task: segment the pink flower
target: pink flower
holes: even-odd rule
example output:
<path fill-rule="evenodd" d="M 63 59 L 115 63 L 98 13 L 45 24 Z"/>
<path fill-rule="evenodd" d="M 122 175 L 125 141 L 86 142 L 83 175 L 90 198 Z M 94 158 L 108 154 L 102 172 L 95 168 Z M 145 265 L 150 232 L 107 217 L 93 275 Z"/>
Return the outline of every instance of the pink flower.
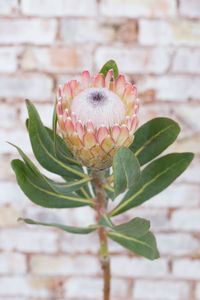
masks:
<path fill-rule="evenodd" d="M 63 89 L 59 88 L 57 107 L 58 122 L 63 136 L 69 149 L 81 164 L 93 169 L 99 170 L 107 168 L 111 166 L 113 157 L 117 150 L 121 147 L 129 147 L 133 140 L 135 131 L 138 124 L 138 120 L 137 116 L 139 108 L 139 104 L 136 98 L 137 91 L 136 87 L 125 81 L 124 75 L 120 75 L 115 80 L 113 76 L 113 70 L 109 70 L 105 78 L 103 74 L 99 74 L 91 79 L 88 71 L 82 72 L 82 83 L 75 80 L 66 83 Z"/>

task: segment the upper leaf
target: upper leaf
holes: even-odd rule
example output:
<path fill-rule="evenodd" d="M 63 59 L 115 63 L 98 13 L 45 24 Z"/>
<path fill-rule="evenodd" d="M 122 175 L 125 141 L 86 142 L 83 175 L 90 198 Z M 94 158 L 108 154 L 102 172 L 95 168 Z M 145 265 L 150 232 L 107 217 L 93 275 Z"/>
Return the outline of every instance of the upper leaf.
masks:
<path fill-rule="evenodd" d="M 54 173 L 71 178 L 81 178 L 86 177 L 82 170 L 82 168 L 76 165 L 70 165 L 60 159 L 58 159 L 55 153 L 55 149 L 53 139 L 53 137 L 51 138 L 45 127 L 44 127 L 36 110 L 33 104 L 29 101 L 27 101 L 27 105 L 29 116 L 29 133 L 30 139 L 35 156 L 42 166 L 48 170 Z M 68 157 L 68 153 L 65 153 L 65 159 L 71 163 L 71 156 Z"/>
<path fill-rule="evenodd" d="M 140 163 L 141 166 L 145 164 L 150 161 L 161 153 L 170 145 L 174 142 L 180 132 L 180 128 L 178 124 L 172 120 L 168 118 L 156 118 L 149 121 L 142 126 L 136 131 L 134 140 L 130 147 L 129 147 L 135 154 Z"/>
<path fill-rule="evenodd" d="M 90 226 L 86 228 L 81 227 L 77 227 L 69 226 L 61 224 L 53 223 L 48 223 L 38 222 L 31 219 L 24 218 L 20 218 L 17 220 L 22 221 L 23 221 L 28 224 L 33 225 L 40 225 L 44 226 L 57 228 L 70 233 L 77 234 L 88 234 L 96 230 L 97 230 L 98 226 L 94 225 Z"/>
<path fill-rule="evenodd" d="M 146 201 L 155 195 L 159 193 L 172 183 L 188 166 L 192 160 L 194 156 L 192 153 L 172 153 L 155 160 L 145 168 L 142 172 L 141 178 L 138 184 L 130 189 L 115 209 L 111 213 L 111 215 L 116 215 L 121 213 L 131 208 L 139 205 Z"/>
<path fill-rule="evenodd" d="M 134 154 L 128 149 L 124 147 L 121 147 L 117 152 L 114 157 L 113 162 L 114 182 L 115 197 L 137 183 L 139 181 L 140 177 L 140 166 L 138 161 Z"/>
<path fill-rule="evenodd" d="M 115 231 L 122 233 L 128 236 L 140 237 L 147 233 L 148 232 L 150 227 L 150 223 L 148 220 L 137 217 L 127 222 L 113 227 Z"/>
<path fill-rule="evenodd" d="M 107 74 L 110 69 L 114 70 L 113 71 L 114 78 L 117 78 L 119 76 L 118 69 L 116 62 L 114 60 L 110 60 L 106 62 L 103 66 L 99 73 L 103 74 L 105 78 Z"/>
<path fill-rule="evenodd" d="M 78 207 L 88 205 L 93 205 L 93 200 L 84 198 L 78 197 L 73 193 L 63 193 L 62 194 L 60 190 L 59 193 L 55 192 L 46 180 L 44 180 L 33 171 L 33 169 L 19 160 L 13 160 L 11 164 L 14 171 L 16 175 L 18 183 L 21 188 L 28 198 L 34 203 L 44 207 L 51 208 L 65 208 Z"/>

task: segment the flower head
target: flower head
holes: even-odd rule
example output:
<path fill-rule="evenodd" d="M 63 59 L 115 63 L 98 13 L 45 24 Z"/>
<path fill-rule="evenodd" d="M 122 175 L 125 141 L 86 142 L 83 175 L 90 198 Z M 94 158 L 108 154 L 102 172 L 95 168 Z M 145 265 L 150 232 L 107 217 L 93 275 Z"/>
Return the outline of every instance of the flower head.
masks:
<path fill-rule="evenodd" d="M 75 80 L 66 83 L 63 88 L 59 88 L 57 107 L 58 122 L 67 145 L 71 151 L 80 163 L 90 168 L 98 170 L 109 168 L 112 164 L 112 159 L 117 150 L 121 147 L 129 147 L 133 140 L 135 131 L 138 124 L 138 120 L 137 116 L 139 108 L 139 104 L 136 95 L 137 91 L 136 87 L 125 81 L 124 75 L 119 75 L 116 80 L 113 75 L 113 70 L 109 70 L 106 76 L 99 74 L 91 79 L 88 71 L 82 72 L 82 83 Z"/>

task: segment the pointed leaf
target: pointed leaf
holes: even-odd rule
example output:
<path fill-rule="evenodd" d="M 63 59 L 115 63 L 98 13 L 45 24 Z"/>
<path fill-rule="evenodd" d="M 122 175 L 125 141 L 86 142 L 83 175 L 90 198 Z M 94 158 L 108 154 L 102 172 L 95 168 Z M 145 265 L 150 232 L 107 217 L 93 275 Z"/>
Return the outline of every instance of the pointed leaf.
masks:
<path fill-rule="evenodd" d="M 79 167 L 74 165 L 68 165 L 60 160 L 55 156 L 54 150 L 54 144 L 47 131 L 43 125 L 37 112 L 33 104 L 29 101 L 27 101 L 27 105 L 29 116 L 29 134 L 33 150 L 34 153 L 37 159 L 43 167 L 50 171 L 59 175 L 77 179 L 86 177 L 85 175 Z"/>
<path fill-rule="evenodd" d="M 48 223 L 38 222 L 31 219 L 25 218 L 20 218 L 17 220 L 22 221 L 23 221 L 28 224 L 33 225 L 40 225 L 44 226 L 57 228 L 70 233 L 77 234 L 88 234 L 96 230 L 97 230 L 98 226 L 94 225 L 92 225 L 86 228 L 78 227 L 69 226 L 55 223 Z"/>
<path fill-rule="evenodd" d="M 99 223 L 98 221 L 99 226 L 106 227 L 110 227 L 111 229 L 114 225 L 111 220 L 109 216 L 105 213 L 101 213 Z"/>
<path fill-rule="evenodd" d="M 88 205 L 93 205 L 93 199 L 86 199 L 78 197 L 74 193 L 63 194 L 59 194 L 55 192 L 48 186 L 46 182 L 41 180 L 41 177 L 37 176 L 33 171 L 20 160 L 13 160 L 11 164 L 14 171 L 16 175 L 18 183 L 21 188 L 28 198 L 34 203 L 44 207 L 53 208 L 65 208 L 78 207 Z"/>
<path fill-rule="evenodd" d="M 55 101 L 53 113 L 52 126 L 53 132 L 54 148 L 54 152 L 56 156 L 56 137 L 57 123 L 58 119 L 57 118 L 57 110 L 56 112 L 57 98 Z"/>
<path fill-rule="evenodd" d="M 40 183 L 44 182 L 45 183 L 54 191 L 55 191 L 58 193 L 65 194 L 75 191 L 79 189 L 84 185 L 90 180 L 93 178 L 88 177 L 78 180 L 71 181 L 66 183 L 67 182 L 56 182 L 42 174 L 39 170 L 28 157 L 20 148 L 13 144 L 9 143 L 11 145 L 15 147 L 16 148 L 23 159 L 24 161 L 30 169 L 34 172 L 36 176 L 40 177 Z M 89 200 L 92 197 L 88 197 Z"/>
<path fill-rule="evenodd" d="M 107 74 L 110 69 L 114 70 L 113 71 L 114 78 L 117 78 L 119 76 L 118 69 L 116 62 L 114 60 L 110 60 L 106 62 L 103 66 L 99 73 L 103 74 L 105 78 Z"/>
<path fill-rule="evenodd" d="M 140 237 L 147 233 L 148 232 L 150 227 L 150 223 L 149 221 L 142 218 L 137 217 L 126 223 L 121 224 L 117 226 L 114 226 L 113 229 L 118 232 L 122 233 L 128 236 Z"/>
<path fill-rule="evenodd" d="M 132 252 L 141 256 L 143 256 L 151 260 L 153 260 L 159 258 L 159 254 L 156 245 L 155 239 L 152 233 L 150 232 L 141 237 L 128 236 L 120 232 L 109 231 L 105 234 L 107 234 L 109 238 L 126 248 Z"/>
<path fill-rule="evenodd" d="M 139 181 L 140 177 L 140 166 L 138 161 L 134 154 L 128 149 L 124 147 L 121 147 L 117 152 L 114 157 L 113 162 L 114 181 L 115 197 L 116 197 L 127 189 L 134 185 Z"/>
<path fill-rule="evenodd" d="M 172 120 L 168 118 L 156 118 L 149 121 L 142 126 L 136 131 L 134 140 L 132 144 L 129 148 L 134 152 L 141 166 L 145 164 L 150 161 L 161 153 L 170 145 L 175 141 L 180 131 L 180 128 L 178 124 Z"/>
<path fill-rule="evenodd" d="M 155 160 L 145 168 L 142 172 L 141 178 L 138 184 L 130 189 L 126 194 L 119 204 L 111 213 L 111 215 L 116 215 L 121 213 L 133 207 L 135 207 L 141 204 L 162 191 L 174 181 L 177 177 L 181 175 L 188 166 L 192 160 L 194 156 L 192 153 L 172 153 Z"/>

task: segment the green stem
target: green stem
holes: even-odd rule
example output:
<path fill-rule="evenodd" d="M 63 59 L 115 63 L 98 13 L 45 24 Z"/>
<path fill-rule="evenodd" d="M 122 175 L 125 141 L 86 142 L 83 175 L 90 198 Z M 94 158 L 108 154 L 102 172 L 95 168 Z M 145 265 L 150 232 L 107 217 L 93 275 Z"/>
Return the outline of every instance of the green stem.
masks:
<path fill-rule="evenodd" d="M 100 227 L 98 230 L 99 239 L 100 243 L 101 267 L 103 272 L 104 286 L 104 300 L 109 300 L 110 298 L 110 281 L 111 277 L 110 270 L 110 261 L 108 249 L 107 235 L 106 235 L 104 227 Z M 96 203 L 97 219 L 97 223 L 100 219 L 100 214 L 104 212 L 106 212 L 106 207 L 107 205 L 105 192 L 103 188 L 103 184 L 105 184 L 105 174 L 102 172 L 93 172 L 93 182 L 95 187 L 96 193 L 96 197 L 95 199 Z"/>

